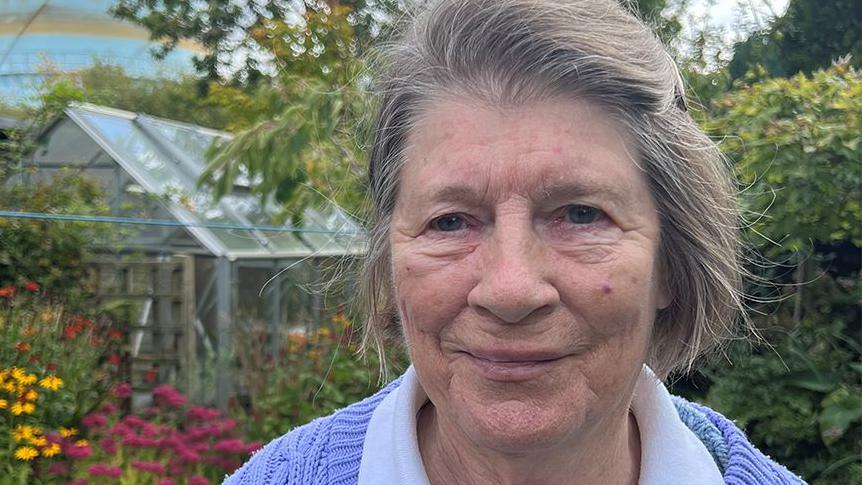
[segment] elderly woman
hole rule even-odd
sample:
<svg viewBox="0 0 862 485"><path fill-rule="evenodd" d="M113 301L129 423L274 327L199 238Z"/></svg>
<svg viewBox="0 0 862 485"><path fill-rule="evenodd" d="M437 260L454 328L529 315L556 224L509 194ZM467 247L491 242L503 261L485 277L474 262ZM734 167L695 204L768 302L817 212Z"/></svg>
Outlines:
<svg viewBox="0 0 862 485"><path fill-rule="evenodd" d="M229 479L228 483L271 484L798 484L801 480L754 449L732 423L713 411L671 396L661 382L673 371L690 369L695 360L730 336L742 306L733 180L717 149L687 113L678 69L652 32L613 0L438 0L424 3L394 44L387 46L380 107L369 168L369 185L374 217L362 284L367 313L365 344L381 352L391 345L406 344L412 364L405 374L370 398L293 431L269 444Z"/></svg>

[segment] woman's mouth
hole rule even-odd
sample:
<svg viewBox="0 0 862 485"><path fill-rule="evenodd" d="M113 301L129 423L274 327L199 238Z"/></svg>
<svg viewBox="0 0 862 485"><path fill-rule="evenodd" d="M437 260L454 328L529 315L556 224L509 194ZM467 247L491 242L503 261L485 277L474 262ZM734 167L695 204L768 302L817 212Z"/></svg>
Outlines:
<svg viewBox="0 0 862 485"><path fill-rule="evenodd" d="M463 354L479 372L483 377L489 380L505 382L513 382L529 380L540 377L561 363L565 355L542 352L527 353L523 352L498 352L464 351Z"/></svg>

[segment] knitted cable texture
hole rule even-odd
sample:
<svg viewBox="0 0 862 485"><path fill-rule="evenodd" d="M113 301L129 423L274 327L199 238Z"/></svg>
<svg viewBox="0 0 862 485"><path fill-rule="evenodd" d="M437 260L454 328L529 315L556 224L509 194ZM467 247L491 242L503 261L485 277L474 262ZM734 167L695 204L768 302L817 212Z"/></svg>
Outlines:
<svg viewBox="0 0 862 485"><path fill-rule="evenodd" d="M252 456L246 464L225 480L225 485L356 485L358 478L364 439L372 414L382 399L401 384L400 377L372 396L326 417L320 418L300 427L273 441ZM761 453L749 443L742 432L729 420L709 408L674 397L674 404L681 419L704 444L717 463L727 485L797 485L805 482Z"/></svg>

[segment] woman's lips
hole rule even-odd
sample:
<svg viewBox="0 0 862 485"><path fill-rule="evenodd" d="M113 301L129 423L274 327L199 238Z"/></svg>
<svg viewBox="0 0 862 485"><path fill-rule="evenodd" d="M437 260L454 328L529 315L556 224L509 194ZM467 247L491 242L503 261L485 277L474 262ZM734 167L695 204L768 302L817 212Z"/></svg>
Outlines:
<svg viewBox="0 0 862 485"><path fill-rule="evenodd" d="M510 382L523 381L537 378L546 373L561 362L564 356L559 354L539 353L528 354L518 353L492 353L484 352L464 351L464 355L484 378L495 381L506 381Z"/></svg>

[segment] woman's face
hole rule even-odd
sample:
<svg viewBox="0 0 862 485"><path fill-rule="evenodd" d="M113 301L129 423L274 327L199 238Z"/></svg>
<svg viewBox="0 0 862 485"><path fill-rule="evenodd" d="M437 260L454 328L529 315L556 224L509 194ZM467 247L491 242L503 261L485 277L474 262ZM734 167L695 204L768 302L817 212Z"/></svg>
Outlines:
<svg viewBox="0 0 862 485"><path fill-rule="evenodd" d="M658 271L659 221L645 179L629 158L626 137L607 114L588 102L556 101L502 111L462 100L449 100L432 106L409 137L391 234L393 288L412 361L420 381L435 407L436 419L477 446L512 452L560 446L601 434L613 418L626 417L632 390L645 357L656 309L666 305Z"/></svg>

